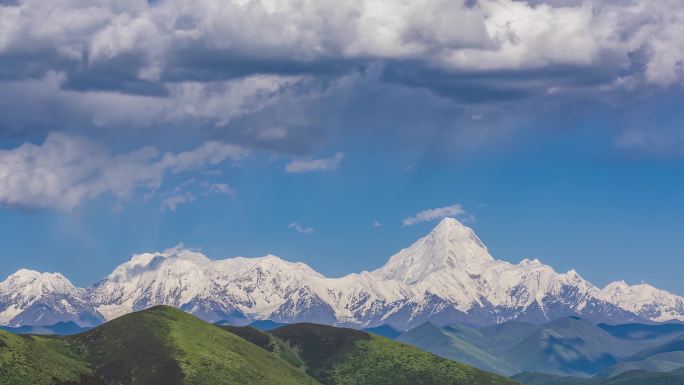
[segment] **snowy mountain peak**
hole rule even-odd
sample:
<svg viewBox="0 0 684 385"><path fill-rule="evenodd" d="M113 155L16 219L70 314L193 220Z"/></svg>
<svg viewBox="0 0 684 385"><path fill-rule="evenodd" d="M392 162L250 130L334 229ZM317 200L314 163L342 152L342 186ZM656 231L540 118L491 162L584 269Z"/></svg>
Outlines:
<svg viewBox="0 0 684 385"><path fill-rule="evenodd" d="M623 280L618 281L612 282L606 285L602 291L606 293L612 293L622 291L629 290L630 286Z"/></svg>
<svg viewBox="0 0 684 385"><path fill-rule="evenodd" d="M88 289L76 288L62 274L20 270L0 283L0 324L17 325L42 325L71 320L83 325L94 325L104 320L160 304L175 306L208 321L228 320L234 323L245 323L257 319L269 319L281 322L313 322L357 327L389 324L405 329L430 321L440 325L458 322L485 325L513 320L542 323L555 318L578 315L596 322L619 322L684 320L684 298L645 284L631 286L623 281L611 283L601 290L584 279L573 269L561 274L537 259L525 259L516 264L494 259L473 230L454 219L446 218L424 237L392 256L384 266L374 271L333 278L325 277L304 263L291 262L272 255L255 258L239 257L215 260L181 245L159 252L135 254L99 283Z"/></svg>
<svg viewBox="0 0 684 385"><path fill-rule="evenodd" d="M134 254L125 265L134 266L144 266L149 264L156 258L173 258L177 259L188 260L198 264L203 264L211 261L209 258L199 252L186 248L181 244L167 249L161 252Z"/></svg>
<svg viewBox="0 0 684 385"><path fill-rule="evenodd" d="M75 287L66 277L59 273L41 273L33 270L21 269L0 283L0 323L14 326L30 324L35 325L49 325L61 321L75 321L82 325L94 325L101 322L102 318L87 301L87 293L85 289Z"/></svg>
<svg viewBox="0 0 684 385"><path fill-rule="evenodd" d="M482 242L477 236L472 229L452 218L445 218L428 234L409 247L392 256L384 266L372 273L384 279L398 280L410 284L420 281L432 273L439 271L456 269L477 273L494 260Z"/></svg>
<svg viewBox="0 0 684 385"><path fill-rule="evenodd" d="M675 320L684 321L684 298L656 288L647 284L640 284L631 286L624 281L617 281L609 284L597 293L597 297L614 304L625 310L639 314L650 320L662 322L661 321Z"/></svg>
<svg viewBox="0 0 684 385"><path fill-rule="evenodd" d="M120 265L111 273L106 278L107 281L112 281L116 282L125 281L134 277L139 277L146 273L154 272L173 275L183 275L193 270L202 269L213 262L209 258L199 252L184 248L181 244L160 252L135 254L126 262Z"/></svg>
<svg viewBox="0 0 684 385"><path fill-rule="evenodd" d="M441 220L437 226L427 235L436 240L438 239L443 241L462 244L465 242L473 242L480 248L486 250L486 247L471 228L464 225L456 219L447 217Z"/></svg>
<svg viewBox="0 0 684 385"><path fill-rule="evenodd" d="M8 277L5 281L0 282L0 293L11 291L16 294L20 293L29 294L35 296L40 296L43 292L66 293L70 293L77 290L75 286L65 277L59 273L42 273L37 271L26 269L21 269Z"/></svg>
<svg viewBox="0 0 684 385"><path fill-rule="evenodd" d="M169 258L170 257L190 261L196 264L201 265L210 263L212 261L208 257L200 252L189 249L184 247L182 243L172 248L166 250L160 254L165 257Z"/></svg>
<svg viewBox="0 0 684 385"><path fill-rule="evenodd" d="M535 258L536 259L529 260L531 259L523 259L519 264L519 266L525 267L526 266L542 266L542 262L540 260Z"/></svg>

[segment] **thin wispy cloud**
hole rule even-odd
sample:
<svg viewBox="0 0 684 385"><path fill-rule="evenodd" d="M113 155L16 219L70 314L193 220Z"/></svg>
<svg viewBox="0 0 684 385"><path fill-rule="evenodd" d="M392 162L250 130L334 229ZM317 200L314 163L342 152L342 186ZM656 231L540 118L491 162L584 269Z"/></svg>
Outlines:
<svg viewBox="0 0 684 385"><path fill-rule="evenodd" d="M162 201L161 210L164 211L168 210L174 212L179 205L184 204L190 203L195 201L195 197L189 192L185 192L185 193L173 195L166 198Z"/></svg>
<svg viewBox="0 0 684 385"><path fill-rule="evenodd" d="M679 124L667 126L634 127L624 130L616 139L616 144L619 149L626 150L635 153L640 153L644 155L652 155L656 156L671 155L684 155L684 131Z"/></svg>
<svg viewBox="0 0 684 385"><path fill-rule="evenodd" d="M300 160L295 160L287 164L285 167L286 172L291 173L301 173L321 171L329 171L338 169L345 156L343 153L339 152L330 158Z"/></svg>
<svg viewBox="0 0 684 385"><path fill-rule="evenodd" d="M313 228L300 225L298 222L293 222L288 225L288 229L289 228L293 229L302 234L310 234L314 232L316 230Z"/></svg>
<svg viewBox="0 0 684 385"><path fill-rule="evenodd" d="M236 195L236 191L227 183L210 183L205 181L205 182L200 183L204 190L204 195L225 194L225 195L234 196Z"/></svg>
<svg viewBox="0 0 684 385"><path fill-rule="evenodd" d="M213 183L206 181L197 182L195 178L191 178L175 186L170 192L163 192L159 194L163 197L160 208L163 211L170 211L175 212L178 205L193 203L196 201L198 196L227 195L231 197L236 197L236 192L226 183ZM153 194L147 197L149 199Z"/></svg>
<svg viewBox="0 0 684 385"><path fill-rule="evenodd" d="M403 226L411 226L419 223L431 221L448 217L462 217L467 215L467 213L460 204L455 204L448 206L424 210L419 212L413 216L409 216L403 220ZM469 219L471 216L468 216Z"/></svg>

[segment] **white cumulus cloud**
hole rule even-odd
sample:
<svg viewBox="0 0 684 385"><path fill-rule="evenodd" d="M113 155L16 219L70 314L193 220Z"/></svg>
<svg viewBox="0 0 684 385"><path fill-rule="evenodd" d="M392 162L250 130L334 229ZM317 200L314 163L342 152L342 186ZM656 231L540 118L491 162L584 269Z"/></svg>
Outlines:
<svg viewBox="0 0 684 385"><path fill-rule="evenodd" d="M581 0L571 2L495 0L423 0L411 2L376 0L302 2L295 0L249 2L204 0L174 0L151 2L103 0L92 2L68 0L23 0L12 6L0 6L0 54L11 56L21 53L33 63L37 57L45 67L85 66L93 71L106 70L116 65L125 77L149 82L166 79L228 77L251 72L269 72L259 67L266 61L282 65L270 69L286 72L295 65L335 60L409 60L453 70L535 69L553 65L589 66L602 62L629 69L630 55L640 52L645 54L642 70L649 82L669 84L682 80L681 62L684 50L679 42L684 18L684 5L678 0L664 0L656 3L643 0L621 1Z"/></svg>
<svg viewBox="0 0 684 385"><path fill-rule="evenodd" d="M570 102L598 99L613 103L615 94L641 96L671 86L680 88L684 81L684 2L677 0L648 1L568 0L427 0L405 1L371 0L333 1L205 0L125 1L106 0L19 0L0 3L0 135L77 124L85 131L93 126L122 129L185 127L206 130L218 138L235 138L291 153L302 153L318 144L312 137L325 134L322 122L333 121L335 107L318 108L321 94L336 88L332 85L360 72L359 68L378 68L369 89L381 89L390 101L407 87L417 92L428 91L462 105L490 106L470 115L475 120L490 116L489 111L523 101L521 109L534 116L536 100ZM353 88L339 90L335 112L345 111L345 100L359 100L363 91ZM329 169L340 163L311 160L311 169ZM305 161L295 161L291 169L298 170L309 170Z"/></svg>
<svg viewBox="0 0 684 385"><path fill-rule="evenodd" d="M457 217L462 216L466 214L466 212L460 204L456 204L439 208L427 209L419 212L413 216L409 216L403 220L403 226L409 226L420 223L434 220L439 219L446 217Z"/></svg>
<svg viewBox="0 0 684 385"><path fill-rule="evenodd" d="M68 211L80 204L83 200L109 193L121 200L127 199L139 189L153 191L160 187L165 176L171 173L178 173L218 164L227 160L239 160L247 154L247 150L235 145L215 141L207 142L192 150L178 153L161 153L153 147L144 147L134 151L112 154L101 145L86 138L62 133L50 133L42 144L25 143L13 149L0 150L0 204L33 208L51 208Z"/></svg>

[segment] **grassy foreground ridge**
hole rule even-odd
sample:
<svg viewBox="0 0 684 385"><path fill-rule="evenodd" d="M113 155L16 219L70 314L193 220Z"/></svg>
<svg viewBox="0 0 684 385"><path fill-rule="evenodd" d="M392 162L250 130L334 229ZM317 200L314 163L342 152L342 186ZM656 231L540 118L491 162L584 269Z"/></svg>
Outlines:
<svg viewBox="0 0 684 385"><path fill-rule="evenodd" d="M65 337L17 336L3 331L0 338L0 385L105 385L114 384L167 385L181 384L196 385L231 384L319 384L302 371L271 353L235 335L174 308L163 306L123 316L82 334Z"/></svg>
<svg viewBox="0 0 684 385"><path fill-rule="evenodd" d="M312 324L289 325L268 333L249 328L221 327L210 324L172 307L159 306L147 310L125 315L84 333L71 336L49 336L17 335L0 330L0 385L212 385L235 384L263 385L316 384L373 384L508 385L517 382L435 356L413 347L360 331Z"/></svg>
<svg viewBox="0 0 684 385"><path fill-rule="evenodd" d="M348 384L371 385L411 385L432 384L475 385L494 384L501 385L516 384L513 380L482 371L478 369L452 361L444 359L411 346L361 331L315 324L295 324L272 330L274 335L290 344L303 360L310 375L325 384L336 385Z"/></svg>

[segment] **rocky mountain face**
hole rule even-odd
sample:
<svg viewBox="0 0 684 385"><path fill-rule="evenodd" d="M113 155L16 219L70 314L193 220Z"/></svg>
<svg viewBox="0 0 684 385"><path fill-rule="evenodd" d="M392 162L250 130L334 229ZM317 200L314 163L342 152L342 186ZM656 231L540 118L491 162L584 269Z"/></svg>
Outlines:
<svg viewBox="0 0 684 385"><path fill-rule="evenodd" d="M86 289L74 287L63 275L20 270L0 284L0 323L13 326L24 324L45 324L70 320L86 326L159 304L175 306L209 321L225 320L237 324L244 324L256 319L271 319L278 322L312 322L357 327L370 327L387 323L404 330L428 321L438 324L457 322L480 326L514 320L541 323L564 316L577 315L595 322L621 323L631 321L684 321L684 299L647 285L629 286L623 282L613 283L601 289L586 281L575 270L560 274L537 260L524 260L517 264L494 259L472 230L454 219L445 218L427 235L391 257L384 266L374 271L348 275L340 278L327 278L304 264L289 262L274 256L212 260L197 252L178 247L158 253L146 253L135 255L94 286Z"/></svg>

